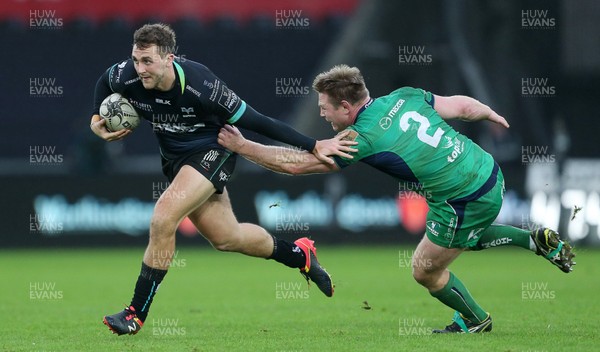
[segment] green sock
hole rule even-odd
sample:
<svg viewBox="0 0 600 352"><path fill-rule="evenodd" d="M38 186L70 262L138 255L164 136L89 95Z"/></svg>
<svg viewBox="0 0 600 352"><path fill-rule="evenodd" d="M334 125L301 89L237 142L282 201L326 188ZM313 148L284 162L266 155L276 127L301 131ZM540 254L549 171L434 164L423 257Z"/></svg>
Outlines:
<svg viewBox="0 0 600 352"><path fill-rule="evenodd" d="M475 246L468 248L471 250L481 250L493 247L509 245L516 246L534 251L536 247L531 238L531 231L518 228L506 225L490 225L487 229L482 232L478 242Z"/></svg>
<svg viewBox="0 0 600 352"><path fill-rule="evenodd" d="M473 322L480 322L486 319L488 315L475 301L469 292L460 280L450 272L450 277L448 282L445 287L436 292L430 292L431 295L447 306L454 309L463 315L462 316Z"/></svg>

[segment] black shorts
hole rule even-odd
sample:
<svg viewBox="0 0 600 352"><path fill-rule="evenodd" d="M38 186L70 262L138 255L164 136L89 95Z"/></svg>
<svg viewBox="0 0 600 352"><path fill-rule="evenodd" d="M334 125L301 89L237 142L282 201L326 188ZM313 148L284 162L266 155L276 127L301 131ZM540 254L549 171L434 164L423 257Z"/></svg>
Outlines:
<svg viewBox="0 0 600 352"><path fill-rule="evenodd" d="M183 165L189 165L199 172L211 182L217 190L216 193L221 194L226 184L230 178L235 168L236 159L236 155L224 149L213 148L205 150L194 152L172 160L168 160L162 157L162 171L171 183Z"/></svg>

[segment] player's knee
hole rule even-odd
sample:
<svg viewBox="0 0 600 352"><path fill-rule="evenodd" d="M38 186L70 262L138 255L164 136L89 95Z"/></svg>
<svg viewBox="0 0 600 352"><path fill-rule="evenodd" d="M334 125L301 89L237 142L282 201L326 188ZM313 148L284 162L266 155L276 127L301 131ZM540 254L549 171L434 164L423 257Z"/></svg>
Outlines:
<svg viewBox="0 0 600 352"><path fill-rule="evenodd" d="M240 251L242 247L241 240L241 236L231 231L228 235L213 239L210 239L211 244L216 250L226 252L236 252Z"/></svg>
<svg viewBox="0 0 600 352"><path fill-rule="evenodd" d="M423 271L413 266L412 271L413 279L414 277L415 281L424 286L427 280L427 274Z"/></svg>
<svg viewBox="0 0 600 352"><path fill-rule="evenodd" d="M174 236L177 226L177 220L168 214L164 214L155 212L152 217L150 223L150 236L155 239L167 237Z"/></svg>
<svg viewBox="0 0 600 352"><path fill-rule="evenodd" d="M232 238L226 238L228 239L224 239L216 241L212 241L211 243L214 248L219 251L228 252L234 252L238 251L239 247L238 241Z"/></svg>
<svg viewBox="0 0 600 352"><path fill-rule="evenodd" d="M419 284L425 287L429 287L435 281L436 277L436 273L431 267L418 265L413 261L412 271L413 277Z"/></svg>

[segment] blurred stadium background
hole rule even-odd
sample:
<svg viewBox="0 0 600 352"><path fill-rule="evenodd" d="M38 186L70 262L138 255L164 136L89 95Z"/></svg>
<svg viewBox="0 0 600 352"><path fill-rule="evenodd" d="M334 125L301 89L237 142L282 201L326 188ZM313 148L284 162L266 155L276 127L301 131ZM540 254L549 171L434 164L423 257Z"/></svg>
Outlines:
<svg viewBox="0 0 600 352"><path fill-rule="evenodd" d="M104 143L88 129L95 82L108 66L130 56L133 31L143 23L161 21L172 25L178 36L177 54L205 64L257 110L290 123L307 135L326 139L333 133L319 117L315 97L310 88L314 75L340 62L360 67L374 98L401 86L420 87L440 95L464 94L476 97L506 117L512 127L505 131L488 124L453 124L495 156L505 174L508 189L499 222L524 227L544 225L557 228L579 246L597 246L600 242L600 149L596 140L600 125L596 104L600 93L600 3L592 0L499 1L493 0L399 1L385 0L171 1L63 0L4 0L0 5L0 41L5 49L0 83L3 131L0 140L0 185L2 189L0 247L145 245L152 205L168 184L160 172L158 147L147 123L122 142ZM425 202L383 174L359 165L336 175L290 177L274 174L241 159L229 187L234 209L240 221L257 222L279 236L294 238L308 233L323 243L414 243L424 234ZM204 246L208 245L186 221L179 227L178 244Z"/></svg>

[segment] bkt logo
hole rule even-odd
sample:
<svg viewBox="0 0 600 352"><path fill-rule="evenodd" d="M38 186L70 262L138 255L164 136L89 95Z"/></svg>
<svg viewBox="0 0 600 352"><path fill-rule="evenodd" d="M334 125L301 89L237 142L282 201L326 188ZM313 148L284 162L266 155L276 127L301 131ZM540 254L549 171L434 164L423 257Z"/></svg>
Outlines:
<svg viewBox="0 0 600 352"><path fill-rule="evenodd" d="M156 103L167 105L171 105L171 104L170 100L163 99L157 98L155 100Z"/></svg>
<svg viewBox="0 0 600 352"><path fill-rule="evenodd" d="M219 156L219 152L215 150L211 150L203 157L202 161L206 161L211 162L215 161L218 156Z"/></svg>

